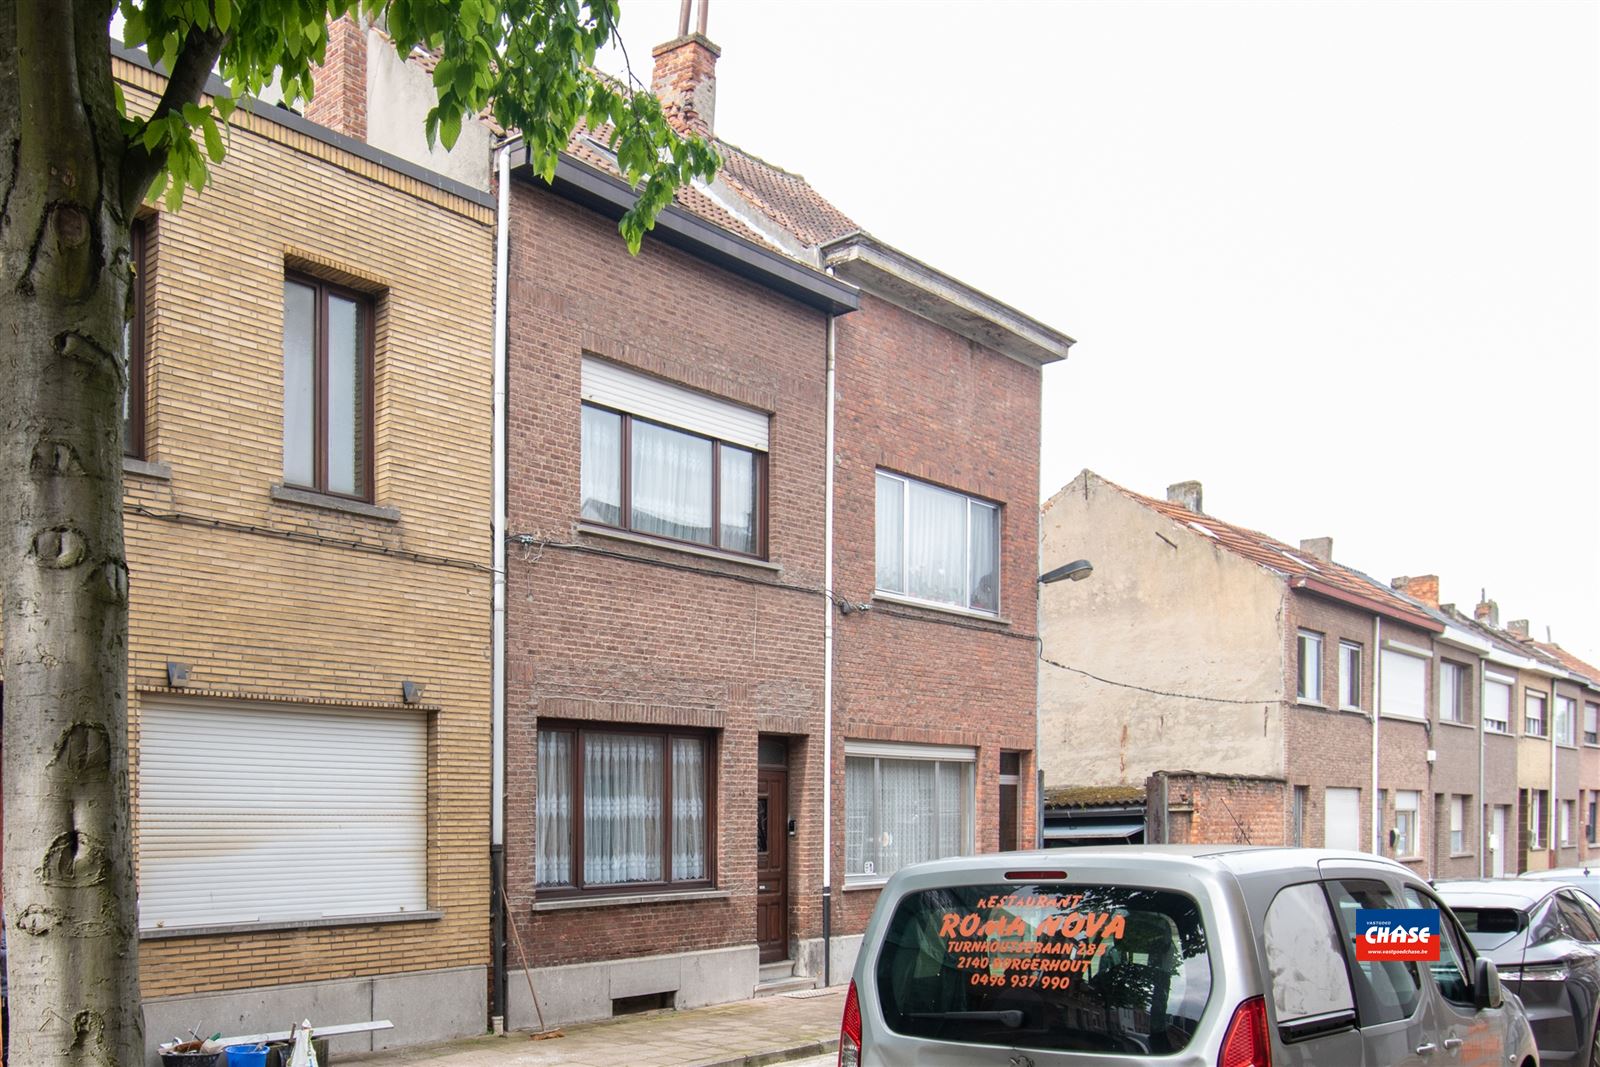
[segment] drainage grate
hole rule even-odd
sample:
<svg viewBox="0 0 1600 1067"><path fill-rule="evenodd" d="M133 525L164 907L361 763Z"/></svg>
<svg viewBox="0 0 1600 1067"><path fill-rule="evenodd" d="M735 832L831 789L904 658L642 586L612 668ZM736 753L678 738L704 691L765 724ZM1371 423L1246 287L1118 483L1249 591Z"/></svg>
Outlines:
<svg viewBox="0 0 1600 1067"><path fill-rule="evenodd" d="M783 996L790 999L809 999L837 993L840 990L830 988L814 989L804 990L781 994Z"/></svg>

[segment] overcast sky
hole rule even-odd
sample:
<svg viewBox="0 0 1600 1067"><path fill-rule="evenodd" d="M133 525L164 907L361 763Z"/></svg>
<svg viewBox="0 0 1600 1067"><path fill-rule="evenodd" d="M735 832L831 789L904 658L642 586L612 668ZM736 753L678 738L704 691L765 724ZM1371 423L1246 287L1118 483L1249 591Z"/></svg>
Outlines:
<svg viewBox="0 0 1600 1067"><path fill-rule="evenodd" d="M714 0L708 34L721 47L715 129L723 137L808 179L868 231L1078 338L1068 360L1045 372L1042 497L1086 468L1158 497L1171 481L1201 479L1208 512L1288 541L1331 535L1337 559L1380 578L1438 572L1444 598L1470 609L1485 586L1506 620L1523 617L1593 663L1600 660L1600 7L1592 2L1223 3ZM623 35L635 73L648 82L651 47L676 35L677 0L623 0Z"/></svg>

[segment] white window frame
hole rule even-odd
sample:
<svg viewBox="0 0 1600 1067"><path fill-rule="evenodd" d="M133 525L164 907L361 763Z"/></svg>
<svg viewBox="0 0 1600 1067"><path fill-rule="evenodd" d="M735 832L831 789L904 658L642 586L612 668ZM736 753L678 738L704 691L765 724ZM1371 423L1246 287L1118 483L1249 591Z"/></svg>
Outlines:
<svg viewBox="0 0 1600 1067"><path fill-rule="evenodd" d="M1386 642L1380 652L1381 680L1378 711L1386 716L1426 721L1427 717L1427 690L1428 662L1431 657L1422 650L1394 642ZM1396 707L1402 694L1397 687L1400 664L1415 664L1420 674L1422 689L1413 706ZM1408 676L1413 668L1407 667Z"/></svg>
<svg viewBox="0 0 1600 1067"><path fill-rule="evenodd" d="M963 600L960 604L920 597L905 591L888 590L879 586L874 559L874 596L940 609L988 617L999 617L1004 606L1002 598L1002 566L1004 554L1002 508L1000 503L882 468L875 470L874 493L878 479L887 479L901 483L901 541L900 552L902 589L908 587L907 575L910 565L910 487L914 484L964 500L965 543L963 573ZM995 526L995 609L972 608L972 510L975 505L994 512ZM878 537L878 523L875 515L874 538Z"/></svg>
<svg viewBox="0 0 1600 1067"><path fill-rule="evenodd" d="M1341 640L1339 644L1339 707L1343 710L1361 711L1362 660L1365 648L1359 643ZM1350 699L1352 683L1354 687L1354 700Z"/></svg>
<svg viewBox="0 0 1600 1067"><path fill-rule="evenodd" d="M1540 691L1524 689L1524 736L1543 738L1550 738L1549 706L1548 695ZM1539 722L1540 730L1535 732L1529 728L1529 723ZM1536 701L1540 713L1536 717L1532 710Z"/></svg>
<svg viewBox="0 0 1600 1067"><path fill-rule="evenodd" d="M1545 799L1546 794L1545 790L1529 789L1529 816L1527 829L1529 834L1528 847L1530 851L1543 850L1547 814Z"/></svg>
<svg viewBox="0 0 1600 1067"><path fill-rule="evenodd" d="M1451 855L1462 855L1465 851L1465 821L1468 796L1458 794L1450 797L1449 819L1450 847Z"/></svg>
<svg viewBox="0 0 1600 1067"><path fill-rule="evenodd" d="M1394 849L1396 858L1408 858L1418 855L1416 851L1420 844L1420 792L1410 790L1398 790L1395 794L1395 822L1396 838Z"/></svg>
<svg viewBox="0 0 1600 1067"><path fill-rule="evenodd" d="M852 740L845 741L845 759L879 759L928 761L940 764L965 764L969 766L966 794L964 798L965 812L960 855L972 855L976 848L977 751L969 746L930 745L880 741ZM849 872L847 858L845 876L846 885L882 885L895 872ZM847 793L845 801L847 815L851 799Z"/></svg>
<svg viewBox="0 0 1600 1067"><path fill-rule="evenodd" d="M1510 725L1514 702L1515 680L1510 678L1486 673L1484 683L1484 696L1483 720L1485 732L1511 735ZM1491 706L1498 702L1489 698L1491 692L1505 695L1504 718L1492 718L1489 714Z"/></svg>
<svg viewBox="0 0 1600 1067"><path fill-rule="evenodd" d="M1296 692L1297 700L1303 703L1322 704L1323 662L1324 636L1314 631L1299 629L1297 633L1297 685ZM1308 693L1307 649L1315 649L1315 669L1310 680L1312 687Z"/></svg>
<svg viewBox="0 0 1600 1067"><path fill-rule="evenodd" d="M1558 839L1560 847L1568 847L1573 844L1572 833L1572 826L1574 810L1574 801L1564 799L1559 802L1559 835Z"/></svg>
<svg viewBox="0 0 1600 1067"><path fill-rule="evenodd" d="M1600 704L1585 700L1583 714L1583 745L1600 745Z"/></svg>
<svg viewBox="0 0 1600 1067"><path fill-rule="evenodd" d="M1470 670L1466 665L1455 661L1441 658L1438 667L1437 685L1439 694L1438 701L1440 721L1466 724L1469 720L1467 711Z"/></svg>
<svg viewBox="0 0 1600 1067"><path fill-rule="evenodd" d="M1576 746L1576 734L1577 700L1556 693L1554 698L1555 706L1553 716L1553 733L1555 741L1560 745Z"/></svg>

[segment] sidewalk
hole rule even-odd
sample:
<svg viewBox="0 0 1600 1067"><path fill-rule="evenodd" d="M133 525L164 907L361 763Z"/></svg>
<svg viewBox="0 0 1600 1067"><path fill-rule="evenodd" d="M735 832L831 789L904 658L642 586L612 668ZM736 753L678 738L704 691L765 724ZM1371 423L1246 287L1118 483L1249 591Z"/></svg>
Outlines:
<svg viewBox="0 0 1600 1067"><path fill-rule="evenodd" d="M535 1041L525 1032L472 1038L443 1044L373 1053L335 1055L334 1066L397 1067L416 1064L428 1067L615 1067L624 1063L631 1067L750 1067L816 1057L836 1049L845 988L834 987L681 1011L656 1012L567 1027L563 1038Z"/></svg>

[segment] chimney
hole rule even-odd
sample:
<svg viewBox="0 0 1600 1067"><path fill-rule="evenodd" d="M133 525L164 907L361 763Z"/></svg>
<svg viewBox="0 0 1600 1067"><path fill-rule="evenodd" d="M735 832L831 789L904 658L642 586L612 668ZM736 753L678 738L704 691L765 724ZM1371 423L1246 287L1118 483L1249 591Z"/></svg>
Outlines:
<svg viewBox="0 0 1600 1067"><path fill-rule="evenodd" d="M359 141L365 141L367 132L367 31L352 16L346 15L330 23L324 64L312 66L315 90L313 98L305 104L305 118Z"/></svg>
<svg viewBox="0 0 1600 1067"><path fill-rule="evenodd" d="M1474 612L1475 620L1492 628L1499 628L1499 614L1497 602L1481 596L1480 602L1476 606Z"/></svg>
<svg viewBox="0 0 1600 1067"><path fill-rule="evenodd" d="M1198 481L1186 481L1170 485L1167 489L1167 502L1178 504L1196 514L1203 514L1202 501L1202 483Z"/></svg>
<svg viewBox="0 0 1600 1067"><path fill-rule="evenodd" d="M1300 545L1301 551L1318 559L1328 562L1332 562L1332 537L1327 537L1301 539Z"/></svg>
<svg viewBox="0 0 1600 1067"><path fill-rule="evenodd" d="M701 0L697 30L691 34L689 27L692 0L683 0L680 15L679 36L653 48L652 92L660 100L667 121L677 133L711 138L714 126L715 96L715 66L721 50L706 37L708 0Z"/></svg>
<svg viewBox="0 0 1600 1067"><path fill-rule="evenodd" d="M1506 627L1507 631L1514 635L1525 639L1529 637L1530 623L1527 619L1509 621Z"/></svg>
<svg viewBox="0 0 1600 1067"><path fill-rule="evenodd" d="M1400 577L1392 580L1391 587L1396 590L1435 609L1439 609L1439 579L1436 574L1411 577Z"/></svg>

